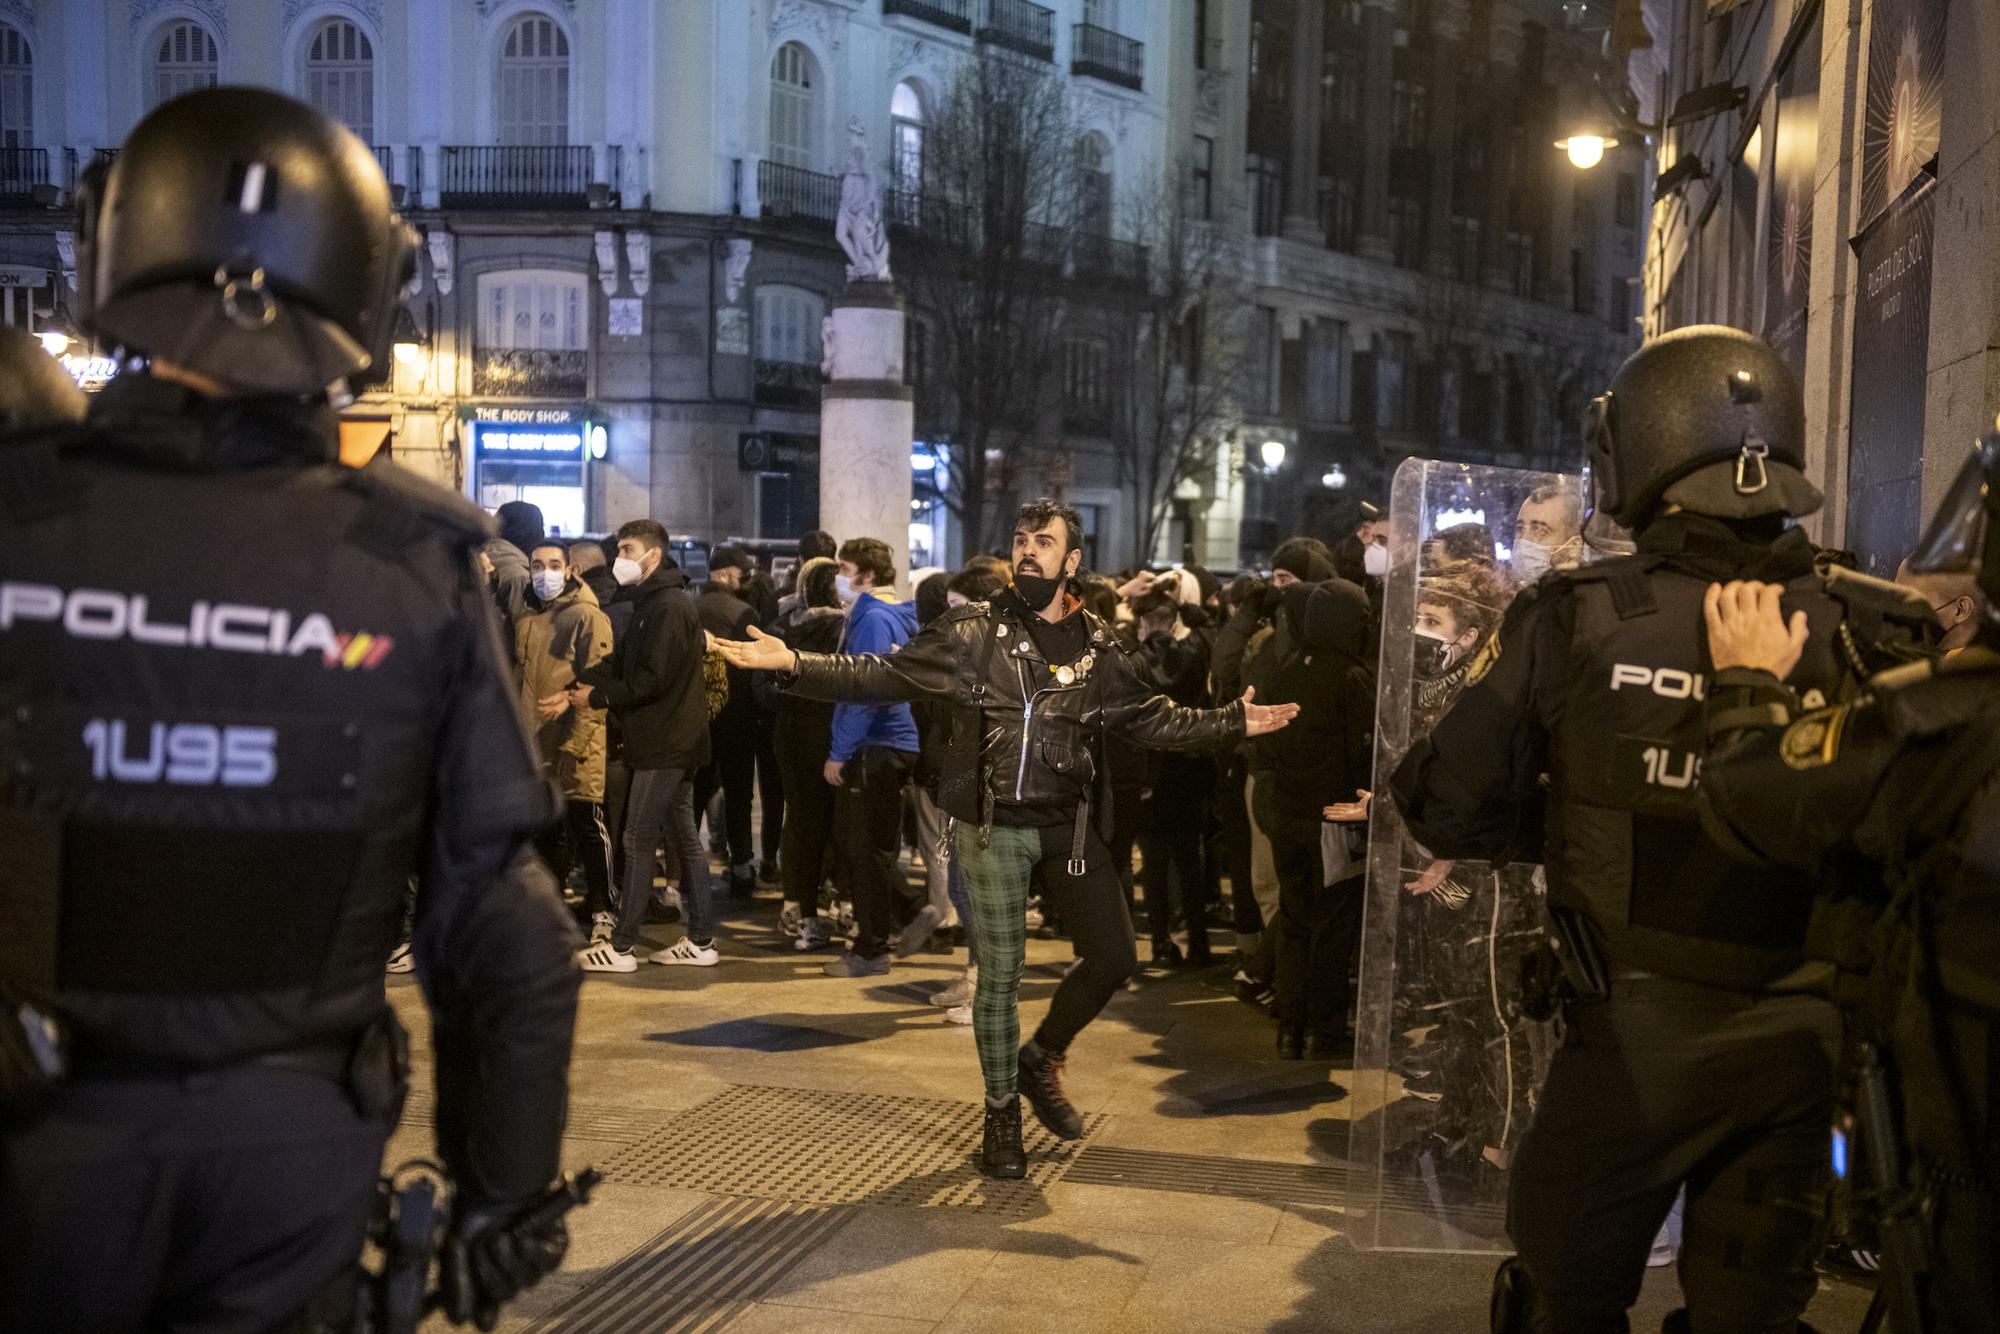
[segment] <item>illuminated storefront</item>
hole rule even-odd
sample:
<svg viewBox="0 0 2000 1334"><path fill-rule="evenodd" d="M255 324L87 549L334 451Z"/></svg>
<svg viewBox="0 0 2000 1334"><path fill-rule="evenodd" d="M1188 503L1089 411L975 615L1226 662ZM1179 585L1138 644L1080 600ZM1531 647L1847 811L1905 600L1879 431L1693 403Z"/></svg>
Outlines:
<svg viewBox="0 0 2000 1334"><path fill-rule="evenodd" d="M471 496L489 512L510 501L525 501L539 506L550 533L573 536L589 531L588 475L591 462L604 458L607 428L582 407L475 405L463 409L471 462Z"/></svg>

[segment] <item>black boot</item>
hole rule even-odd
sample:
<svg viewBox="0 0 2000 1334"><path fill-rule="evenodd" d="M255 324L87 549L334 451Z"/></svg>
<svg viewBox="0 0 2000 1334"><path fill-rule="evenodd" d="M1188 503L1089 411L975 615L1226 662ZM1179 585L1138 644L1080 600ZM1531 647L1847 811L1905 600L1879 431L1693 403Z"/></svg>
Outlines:
<svg viewBox="0 0 2000 1334"><path fill-rule="evenodd" d="M1035 1111L1037 1118L1051 1133L1064 1140L1080 1139L1084 1129L1082 1118L1064 1094L1060 1080L1064 1058L1047 1055L1032 1039L1018 1054L1018 1074L1020 1087Z"/></svg>
<svg viewBox="0 0 2000 1334"><path fill-rule="evenodd" d="M1156 966L1178 967L1183 963L1183 957L1177 945L1170 938L1154 940L1151 945L1151 962Z"/></svg>
<svg viewBox="0 0 2000 1334"><path fill-rule="evenodd" d="M1277 1053L1281 1060L1301 1060L1304 1055L1304 1037L1303 1026L1281 1023L1278 1029L1276 1045Z"/></svg>
<svg viewBox="0 0 2000 1334"><path fill-rule="evenodd" d="M1324 1029L1314 1029L1307 1035L1304 1048L1304 1058L1312 1060L1351 1060L1354 1054L1353 1041L1344 1030Z"/></svg>
<svg viewBox="0 0 2000 1334"><path fill-rule="evenodd" d="M984 1120L983 1139L979 1162L981 1172L990 1177L1001 1179L1022 1179L1026 1173L1026 1159L1022 1144L1021 1100L1016 1096L999 1108L987 1102Z"/></svg>

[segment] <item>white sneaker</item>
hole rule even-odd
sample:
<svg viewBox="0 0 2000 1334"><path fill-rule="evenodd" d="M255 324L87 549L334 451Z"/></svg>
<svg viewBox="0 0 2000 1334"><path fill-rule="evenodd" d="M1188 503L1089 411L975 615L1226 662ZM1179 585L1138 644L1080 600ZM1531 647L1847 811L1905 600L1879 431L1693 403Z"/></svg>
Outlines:
<svg viewBox="0 0 2000 1334"><path fill-rule="evenodd" d="M410 943L405 942L398 945L389 957L386 966L386 972L393 974L402 974L414 971L414 962Z"/></svg>
<svg viewBox="0 0 2000 1334"><path fill-rule="evenodd" d="M795 939L799 936L802 928L802 912L799 903L786 900L781 906L780 925L781 934Z"/></svg>
<svg viewBox="0 0 2000 1334"><path fill-rule="evenodd" d="M818 918L802 920L795 935L794 948L802 952L826 948L830 943Z"/></svg>
<svg viewBox="0 0 2000 1334"><path fill-rule="evenodd" d="M617 951L608 939L591 945L579 953L578 959L581 966L585 971L615 973L631 973L637 970L637 961L632 951Z"/></svg>
<svg viewBox="0 0 2000 1334"><path fill-rule="evenodd" d="M969 1026L973 1024L973 1005L969 1002L946 1010L944 1017L948 1024L959 1026Z"/></svg>
<svg viewBox="0 0 2000 1334"><path fill-rule="evenodd" d="M615 919L610 912L593 913L590 939L593 944L609 940L615 931Z"/></svg>
<svg viewBox="0 0 2000 1334"><path fill-rule="evenodd" d="M652 963L667 965L682 965L702 967L715 966L719 961L719 952L712 947L698 946L684 936L680 941L670 947L653 952L648 957Z"/></svg>
<svg viewBox="0 0 2000 1334"><path fill-rule="evenodd" d="M977 978L977 966L967 966L961 977L942 990L933 994L928 998L930 1004L949 1009L953 1009L969 1004L976 990Z"/></svg>

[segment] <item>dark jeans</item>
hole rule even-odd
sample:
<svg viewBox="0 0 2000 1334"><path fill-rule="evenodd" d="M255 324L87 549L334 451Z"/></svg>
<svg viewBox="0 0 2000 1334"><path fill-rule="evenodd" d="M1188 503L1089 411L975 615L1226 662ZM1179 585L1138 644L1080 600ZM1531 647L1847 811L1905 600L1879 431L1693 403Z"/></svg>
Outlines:
<svg viewBox="0 0 2000 1334"><path fill-rule="evenodd" d="M756 788L761 809L760 824L760 842L763 865L768 867L779 863L787 802L788 784L776 748L776 719L759 718L756 760Z"/></svg>
<svg viewBox="0 0 2000 1334"><path fill-rule="evenodd" d="M1365 877L1353 876L1333 886L1324 886L1321 849L1317 839L1309 843L1273 839L1273 853L1280 884L1280 909L1276 921L1276 1013L1281 1024L1304 1026L1337 1038L1344 1033L1351 996L1350 974L1360 942Z"/></svg>
<svg viewBox="0 0 2000 1334"><path fill-rule="evenodd" d="M782 768L787 800L779 863L783 878L783 899L798 903L803 917L814 917L819 909L819 893L827 868L833 832L838 789L827 783L823 773L828 754L823 733L811 734L780 721L774 745Z"/></svg>
<svg viewBox="0 0 2000 1334"><path fill-rule="evenodd" d="M698 944L707 944L712 937L707 860L695 825L693 781L686 771L677 769L633 769L625 801L624 864L627 880L621 885L620 906L612 943L619 951L630 951L637 942L651 894L652 871L662 840L670 835L681 865L680 889L687 937Z"/></svg>
<svg viewBox="0 0 2000 1334"><path fill-rule="evenodd" d="M846 764L836 807L836 835L843 844L856 923L852 950L863 958L875 959L887 951L889 938L915 910L909 886L900 869L902 793L918 757L912 752L870 748L856 753Z"/></svg>
<svg viewBox="0 0 2000 1334"><path fill-rule="evenodd" d="M1254 893L1251 849L1252 837L1249 811L1246 799L1247 761L1240 755L1234 755L1220 770L1215 797L1215 804L1221 829L1220 849L1211 849L1211 855L1222 862L1229 876L1231 888L1232 928L1238 936L1257 934L1264 929L1263 917Z"/></svg>
<svg viewBox="0 0 2000 1334"><path fill-rule="evenodd" d="M356 1266L389 1126L384 1117L364 1118L341 1085L316 1075L249 1065L184 1079L76 1080L55 1087L47 1112L0 1131L0 1329L58 1334L167 1329L195 1334L263 1334L286 1323L338 1275Z"/></svg>
<svg viewBox="0 0 2000 1334"><path fill-rule="evenodd" d="M754 721L741 722L726 715L710 724L713 761L695 776L694 808L704 814L718 789L723 793L725 834L727 842L727 863L732 869L749 865L755 858L752 812L755 777L757 739Z"/></svg>
<svg viewBox="0 0 2000 1334"><path fill-rule="evenodd" d="M619 902L619 887L625 883L623 860L623 834L626 797L630 781L630 775L621 758L615 755L606 762L605 800L602 804L608 837L612 871L610 891L612 911L617 913Z"/></svg>
<svg viewBox="0 0 2000 1334"><path fill-rule="evenodd" d="M1143 863L1143 879L1152 941L1157 948L1170 940L1171 914L1170 878L1178 880L1191 949L1207 949L1207 881L1203 858L1203 842L1214 781L1213 765L1179 756L1162 757L1159 776L1143 812L1139 841Z"/></svg>
<svg viewBox="0 0 2000 1334"><path fill-rule="evenodd" d="M1617 1329L1639 1293L1651 1242L1684 1184L1687 1192L1678 1279L1695 1329L1790 1333L1814 1292L1829 1182L1828 1145L1842 1026L1831 1004L1805 995L1757 996L1660 978L1615 983L1611 997L1570 1005L1566 1040L1553 1059L1534 1119L1511 1168L1508 1230L1541 1308L1534 1329L1565 1334Z"/></svg>
<svg viewBox="0 0 2000 1334"><path fill-rule="evenodd" d="M544 830L535 840L536 849L547 863L559 887L565 884L572 867L580 863L586 879L585 914L610 911L612 875L611 839L605 824L604 804L569 798L563 819Z"/></svg>

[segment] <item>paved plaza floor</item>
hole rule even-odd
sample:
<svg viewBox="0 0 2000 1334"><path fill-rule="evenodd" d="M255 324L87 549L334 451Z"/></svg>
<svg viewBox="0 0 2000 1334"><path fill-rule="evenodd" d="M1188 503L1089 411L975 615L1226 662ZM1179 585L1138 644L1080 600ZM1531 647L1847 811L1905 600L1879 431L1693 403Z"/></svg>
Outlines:
<svg viewBox="0 0 2000 1334"><path fill-rule="evenodd" d="M643 967L636 975L587 977L576 1046L565 1166L596 1165L607 1177L592 1205L572 1217L573 1244L563 1270L512 1307L503 1329L545 1331L727 1331L731 1334L1108 1334L1112 1331L1484 1331L1492 1258L1359 1251L1343 1233L1348 1125L1355 1114L1341 1067L1276 1060L1269 1021L1230 994L1227 973L1144 972L1072 1049L1068 1085L1089 1126L1081 1142L1057 1148L1029 1119L1030 1178L988 1183L975 1169L981 1091L971 1030L947 1025L925 998L957 974L956 957L921 953L883 977L847 981L821 975L829 953L797 954L776 930L776 900L761 896L726 918L717 968ZM1022 1006L1031 1031L1071 954L1067 941L1031 940ZM1855 1330L1867 1296L1847 1283L1824 1279L1809 1317L1824 1334ZM389 1162L431 1153L427 1062ZM1650 1271L1633 1329L1649 1334L1679 1301L1671 1270ZM429 1034L413 981L392 977L391 994L422 1050ZM671 943L679 927L648 928L654 944Z"/></svg>

